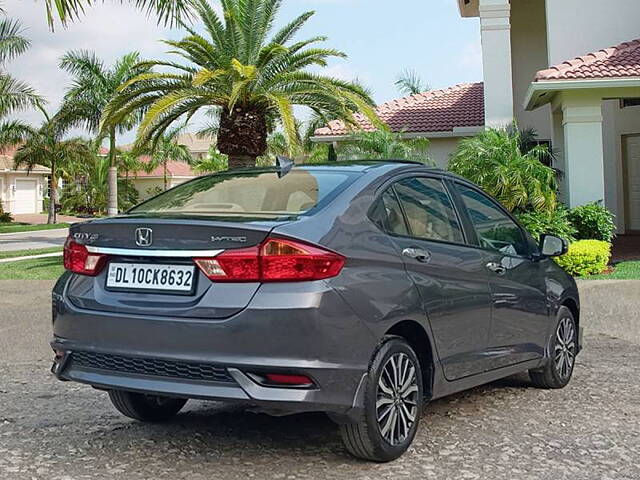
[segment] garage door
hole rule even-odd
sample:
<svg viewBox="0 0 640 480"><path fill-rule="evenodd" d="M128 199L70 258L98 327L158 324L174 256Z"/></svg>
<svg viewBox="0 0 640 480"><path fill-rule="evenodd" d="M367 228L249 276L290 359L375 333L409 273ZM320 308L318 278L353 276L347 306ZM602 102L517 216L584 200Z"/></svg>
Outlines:
<svg viewBox="0 0 640 480"><path fill-rule="evenodd" d="M16 192L15 190L13 213L17 214L32 213L38 213L37 208L37 180L16 180Z"/></svg>

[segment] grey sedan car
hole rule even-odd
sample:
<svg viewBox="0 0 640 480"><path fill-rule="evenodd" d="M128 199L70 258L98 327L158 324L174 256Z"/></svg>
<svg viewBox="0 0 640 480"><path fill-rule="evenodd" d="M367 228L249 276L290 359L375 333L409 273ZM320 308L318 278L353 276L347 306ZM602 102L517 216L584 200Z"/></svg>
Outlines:
<svg viewBox="0 0 640 480"><path fill-rule="evenodd" d="M581 341L579 298L575 282L549 258L566 252L566 242L548 234L538 245L502 206L468 181L443 171L411 162L370 161L230 171L198 178L156 196L120 216L72 225L64 254L65 271L53 290L53 372L59 379L80 382L107 391L114 406L125 415L141 421L164 421L177 414L190 398L235 402L275 415L314 411L325 412L337 423L347 450L358 458L389 462L404 453L414 439L424 406L430 400L527 370L534 385L544 388L562 388L569 382Z"/></svg>

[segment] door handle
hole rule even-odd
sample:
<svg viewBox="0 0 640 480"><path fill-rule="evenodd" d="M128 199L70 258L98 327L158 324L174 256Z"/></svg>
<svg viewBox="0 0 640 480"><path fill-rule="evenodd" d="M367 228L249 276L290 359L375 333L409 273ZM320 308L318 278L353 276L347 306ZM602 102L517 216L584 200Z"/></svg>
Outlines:
<svg viewBox="0 0 640 480"><path fill-rule="evenodd" d="M502 264L495 262L490 262L486 264L487 268L498 275L503 275L506 273L507 269Z"/></svg>
<svg viewBox="0 0 640 480"><path fill-rule="evenodd" d="M418 248L413 247L410 247L403 249L402 254L407 257L412 258L420 262L426 263L430 261L431 257L431 253L429 251Z"/></svg>

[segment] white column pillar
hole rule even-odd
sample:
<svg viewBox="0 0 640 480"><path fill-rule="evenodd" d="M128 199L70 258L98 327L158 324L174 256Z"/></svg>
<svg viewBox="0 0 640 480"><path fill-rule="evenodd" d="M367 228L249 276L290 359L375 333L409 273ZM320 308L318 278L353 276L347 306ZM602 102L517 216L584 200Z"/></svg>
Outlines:
<svg viewBox="0 0 640 480"><path fill-rule="evenodd" d="M563 174L558 178L559 188L559 200L564 203L568 202L567 196L566 179L566 175L564 175L566 169L564 155L564 134L563 115L561 107L552 106L553 109L551 114L552 128L552 151L554 158L553 163L553 167L559 170Z"/></svg>
<svg viewBox="0 0 640 480"><path fill-rule="evenodd" d="M564 92L562 96L563 126L564 134L564 150L565 182L566 190L564 198L570 207L576 206L595 201L604 200L605 196L604 185L604 165L601 98L580 92Z"/></svg>
<svg viewBox="0 0 640 480"><path fill-rule="evenodd" d="M485 121L487 126L494 127L500 127L510 124L514 118L512 74L510 26L510 5L509 0L480 0L479 5L483 59L484 91L485 103Z"/></svg>

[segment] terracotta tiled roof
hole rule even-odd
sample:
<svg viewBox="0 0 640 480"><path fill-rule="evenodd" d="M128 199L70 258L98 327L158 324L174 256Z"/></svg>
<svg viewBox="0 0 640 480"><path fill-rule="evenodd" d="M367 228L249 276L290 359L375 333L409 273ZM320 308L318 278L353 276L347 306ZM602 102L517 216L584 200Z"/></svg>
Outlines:
<svg viewBox="0 0 640 480"><path fill-rule="evenodd" d="M613 47L604 49L584 55L540 71L536 73L535 81L556 80L589 79L640 77L640 38Z"/></svg>
<svg viewBox="0 0 640 480"><path fill-rule="evenodd" d="M194 177L198 176L188 164L182 162L170 161L167 164L167 175L169 178L174 177ZM130 172L130 177L144 178L155 177L163 177L163 166L159 166L150 172L147 172L143 170L136 172ZM149 162L150 158L149 156L144 155L139 158L142 162Z"/></svg>
<svg viewBox="0 0 640 480"><path fill-rule="evenodd" d="M18 170L14 170L14 162L13 158L15 153L19 147L15 146L13 147L8 147L0 150L0 173L8 171L26 171L26 167L22 167ZM40 165L36 164L31 170L32 173L50 174L50 168Z"/></svg>
<svg viewBox="0 0 640 480"><path fill-rule="evenodd" d="M457 127L475 127L484 125L484 96L483 83L469 83L457 85L446 89L431 91L394 100L378 106L376 110L381 120L389 126L392 131L397 132L415 133L420 132L445 132L452 131ZM346 135L349 131L341 121L332 121L326 126L315 131L316 136ZM366 131L374 131L373 125L361 115L357 113L356 118L362 129Z"/></svg>

